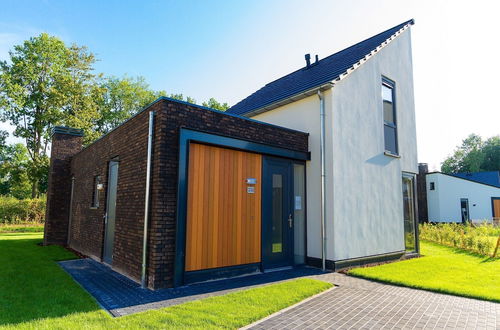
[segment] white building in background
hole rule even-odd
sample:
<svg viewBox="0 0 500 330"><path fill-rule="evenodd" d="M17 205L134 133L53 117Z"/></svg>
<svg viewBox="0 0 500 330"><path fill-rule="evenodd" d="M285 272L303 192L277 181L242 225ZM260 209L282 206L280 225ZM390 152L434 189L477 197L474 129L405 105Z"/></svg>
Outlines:
<svg viewBox="0 0 500 330"><path fill-rule="evenodd" d="M495 218L500 219L500 188L495 186L477 182L470 180L438 172L434 172L426 174L426 187L428 211L428 220L431 222L465 222L469 220L473 222L479 222L486 221L491 222Z"/></svg>

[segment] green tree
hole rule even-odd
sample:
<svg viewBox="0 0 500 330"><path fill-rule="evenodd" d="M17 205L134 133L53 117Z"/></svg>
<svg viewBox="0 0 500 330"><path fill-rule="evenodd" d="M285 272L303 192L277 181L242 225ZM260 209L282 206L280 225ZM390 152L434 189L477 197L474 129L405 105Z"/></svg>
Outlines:
<svg viewBox="0 0 500 330"><path fill-rule="evenodd" d="M493 136L485 141L482 149L484 156L482 164L482 168L486 171L491 171L500 170L500 136Z"/></svg>
<svg viewBox="0 0 500 330"><path fill-rule="evenodd" d="M469 172L490 171L495 171L500 170L500 136L493 137L485 141L477 134L472 134L462 141L462 145L456 148L453 154L446 159L442 164L441 169L443 173Z"/></svg>
<svg viewBox="0 0 500 330"><path fill-rule="evenodd" d="M48 164L47 151L50 140L50 131L55 125L66 124L85 129L88 139L91 139L93 122L98 113L98 105L99 87L96 82L97 76L93 74L94 55L85 48L74 45L68 47L58 38L43 33L38 36L31 38L20 45L14 46L14 50L9 52L11 62L4 61L0 62L0 114L3 120L8 120L15 128L13 135L24 139L29 154L30 162L28 174L31 181L31 197L38 197L40 184Z"/></svg>
<svg viewBox="0 0 500 330"><path fill-rule="evenodd" d="M112 77L104 79L101 86L104 92L103 96L100 103L100 116L96 122L96 127L95 131L101 134L105 134L138 112L144 107L159 97L165 95L165 91L155 91L151 90L143 77L130 78L126 76L122 78Z"/></svg>
<svg viewBox="0 0 500 330"><path fill-rule="evenodd" d="M5 142L8 135L7 131L0 131L0 195L10 195L19 198L26 198L30 196L31 192L31 187L28 176L29 157L26 149L24 145L20 143L9 145Z"/></svg>
<svg viewBox="0 0 500 330"><path fill-rule="evenodd" d="M226 103L221 103L216 100L217 99L211 98L206 102L203 102L202 104L203 106L218 110L223 111L227 111L225 110L229 109L229 105Z"/></svg>

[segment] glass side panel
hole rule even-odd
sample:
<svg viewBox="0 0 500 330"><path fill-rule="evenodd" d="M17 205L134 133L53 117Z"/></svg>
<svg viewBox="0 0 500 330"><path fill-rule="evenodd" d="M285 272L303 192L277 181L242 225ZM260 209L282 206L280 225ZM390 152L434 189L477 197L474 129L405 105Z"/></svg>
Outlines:
<svg viewBox="0 0 500 330"><path fill-rule="evenodd" d="M283 250L283 176L280 174L273 174L272 177L272 233L271 237L272 241L272 253L281 253Z"/></svg>
<svg viewBox="0 0 500 330"><path fill-rule="evenodd" d="M403 176L403 195L404 217L404 226L405 244L405 248L407 252L412 252L416 251L415 223L415 217L414 182L414 176Z"/></svg>
<svg viewBox="0 0 500 330"><path fill-rule="evenodd" d="M397 145L396 128L386 125L384 125L384 132L385 146L385 150L390 152L393 154L398 154Z"/></svg>
<svg viewBox="0 0 500 330"><path fill-rule="evenodd" d="M294 215L293 219L294 237L294 264L305 264L305 219L306 215L305 204L305 166L302 164L293 164L294 184L294 197L293 204Z"/></svg>
<svg viewBox="0 0 500 330"><path fill-rule="evenodd" d="M391 102L385 101L383 102L384 114L384 122L387 123L395 125L395 122L393 105Z"/></svg>

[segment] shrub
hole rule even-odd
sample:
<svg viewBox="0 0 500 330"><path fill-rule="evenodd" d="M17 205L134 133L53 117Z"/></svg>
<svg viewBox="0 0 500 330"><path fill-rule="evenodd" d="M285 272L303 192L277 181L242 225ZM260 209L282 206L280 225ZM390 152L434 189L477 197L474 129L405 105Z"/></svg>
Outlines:
<svg viewBox="0 0 500 330"><path fill-rule="evenodd" d="M499 229L489 224L483 223L482 225L458 224L442 224L424 224L420 225L420 238L426 240L445 245L467 250L473 252L484 255L488 255L493 252L494 247L494 243L491 237L500 235Z"/></svg>
<svg viewBox="0 0 500 330"><path fill-rule="evenodd" d="M0 224L8 224L31 223L43 223L45 215L45 206L46 202L45 197L32 199L17 199L13 197L6 197L0 196Z"/></svg>

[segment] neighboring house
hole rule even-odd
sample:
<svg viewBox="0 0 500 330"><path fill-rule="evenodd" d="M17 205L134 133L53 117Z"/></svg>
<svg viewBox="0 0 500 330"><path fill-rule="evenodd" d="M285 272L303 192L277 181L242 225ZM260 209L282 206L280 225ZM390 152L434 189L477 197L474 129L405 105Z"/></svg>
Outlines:
<svg viewBox="0 0 500 330"><path fill-rule="evenodd" d="M486 184L498 187L500 188L500 171L485 171L483 172L472 172L452 173L451 175L469 180Z"/></svg>
<svg viewBox="0 0 500 330"><path fill-rule="evenodd" d="M228 112L310 133L309 144L312 160L306 163L307 183L307 231L308 235L307 254L311 262L318 264L323 256L331 268L342 266L361 259L398 255L405 251L417 251L415 220L415 176L418 170L410 28L414 20L410 20L321 60L310 64L308 55L306 66L266 85L228 110ZM321 241L322 223L325 231L325 245ZM322 166L322 153L325 161ZM324 186L321 182L324 173ZM322 142L322 126L324 133Z"/></svg>
<svg viewBox="0 0 500 330"><path fill-rule="evenodd" d="M80 130L56 126L53 133L44 243L49 244L65 244L154 289L304 264L334 269L370 262L399 258L406 253L418 252L416 221L415 178L417 166L410 31L413 21L407 21L382 33L316 62L271 83L233 107L226 113L163 97L123 124L82 150Z"/></svg>
<svg viewBox="0 0 500 330"><path fill-rule="evenodd" d="M496 219L500 222L500 187L479 182L457 176L454 174L446 174L438 172L432 172L425 175L425 184L419 185L419 190L424 190L419 192L419 196L425 197L427 206L427 219L420 219L421 221L438 222L453 222L464 223L468 221L476 222L491 221Z"/></svg>

